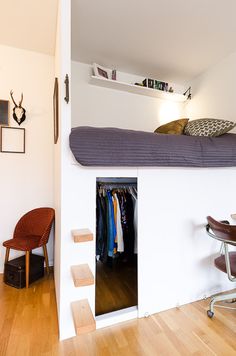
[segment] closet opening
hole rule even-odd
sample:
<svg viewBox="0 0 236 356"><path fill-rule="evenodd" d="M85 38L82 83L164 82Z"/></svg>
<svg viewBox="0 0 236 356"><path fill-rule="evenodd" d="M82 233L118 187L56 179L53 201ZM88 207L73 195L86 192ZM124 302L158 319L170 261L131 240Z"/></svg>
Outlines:
<svg viewBox="0 0 236 356"><path fill-rule="evenodd" d="M96 279L95 316L105 315L109 317L109 313L120 311L127 311L133 309L130 307L137 307L138 303L137 268L138 257L137 234L137 207L138 201L137 178L97 178L96 187Z"/></svg>

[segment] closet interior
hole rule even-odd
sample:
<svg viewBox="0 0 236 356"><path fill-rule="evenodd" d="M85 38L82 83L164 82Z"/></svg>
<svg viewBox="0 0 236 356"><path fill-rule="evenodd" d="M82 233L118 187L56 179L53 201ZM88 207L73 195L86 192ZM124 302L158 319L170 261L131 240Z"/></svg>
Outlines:
<svg viewBox="0 0 236 356"><path fill-rule="evenodd" d="M138 256L137 235L137 213L138 203L137 178L97 178L96 197L96 284L95 315L97 316L124 309L138 305L137 280L137 260Z"/></svg>

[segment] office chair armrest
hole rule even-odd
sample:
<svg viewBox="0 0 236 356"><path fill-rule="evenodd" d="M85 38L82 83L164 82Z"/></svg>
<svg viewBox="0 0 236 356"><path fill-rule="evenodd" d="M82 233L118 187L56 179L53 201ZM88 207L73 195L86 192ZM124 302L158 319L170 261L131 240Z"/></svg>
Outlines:
<svg viewBox="0 0 236 356"><path fill-rule="evenodd" d="M206 231L208 235L217 240L224 243L230 244L234 246L236 246L236 241L230 240L229 240L216 236L212 231L209 224L207 224L206 227ZM229 225L229 222L225 222L223 223L228 223Z"/></svg>
<svg viewBox="0 0 236 356"><path fill-rule="evenodd" d="M219 222L230 225L230 222L226 220L222 220Z"/></svg>
<svg viewBox="0 0 236 356"><path fill-rule="evenodd" d="M225 241L224 239L217 236L213 233L209 224L205 224L207 225L205 226L207 234L211 237L222 242L226 242Z"/></svg>
<svg viewBox="0 0 236 356"><path fill-rule="evenodd" d="M219 222L230 225L229 221L225 220L222 220ZM210 229L210 225L208 224L207 223L206 228L207 233L208 233ZM215 238L217 238L215 236L214 234L214 239ZM213 237L212 235L209 236L212 236Z"/></svg>
<svg viewBox="0 0 236 356"><path fill-rule="evenodd" d="M231 267L229 254L228 245L227 243L224 243L225 257L226 269L228 277L230 281L234 282L236 281L236 277L233 276L231 272Z"/></svg>

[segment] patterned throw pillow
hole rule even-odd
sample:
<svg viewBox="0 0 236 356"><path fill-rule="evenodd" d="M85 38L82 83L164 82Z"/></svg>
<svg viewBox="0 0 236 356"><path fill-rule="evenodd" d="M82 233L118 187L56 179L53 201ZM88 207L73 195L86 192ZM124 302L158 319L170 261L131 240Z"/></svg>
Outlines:
<svg viewBox="0 0 236 356"><path fill-rule="evenodd" d="M170 122L159 127L153 132L156 133L171 134L175 134L179 135L183 134L184 130L185 127L188 122L189 119L183 118L185 119L181 119Z"/></svg>
<svg viewBox="0 0 236 356"><path fill-rule="evenodd" d="M207 136L214 137L222 135L226 133L236 126L236 123L229 121L217 119L210 119L207 118L203 119L199 119L191 121L187 122L189 123L185 126L184 135L195 136Z"/></svg>

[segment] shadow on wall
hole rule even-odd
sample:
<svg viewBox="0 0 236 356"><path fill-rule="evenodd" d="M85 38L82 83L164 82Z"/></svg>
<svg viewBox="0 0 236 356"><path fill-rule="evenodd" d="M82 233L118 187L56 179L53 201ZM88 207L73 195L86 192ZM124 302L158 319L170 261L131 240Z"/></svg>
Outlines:
<svg viewBox="0 0 236 356"><path fill-rule="evenodd" d="M199 241L199 235L196 236L196 234L199 234L199 232L206 233L205 229L206 223L198 224L194 223L194 221L190 220L185 224L185 228L187 228L189 233L189 237L193 239L197 238Z"/></svg>
<svg viewBox="0 0 236 356"><path fill-rule="evenodd" d="M219 255L219 253L214 253L212 254L201 259L200 259L198 264L200 268L204 271L207 276L205 287L203 291L202 290L202 295L203 297L207 297L217 293L222 290L222 284L218 283L219 277L219 273L221 273L214 266L214 261ZM209 291L209 285L208 281L212 281L210 282L211 287ZM216 284L211 285L213 280Z"/></svg>

